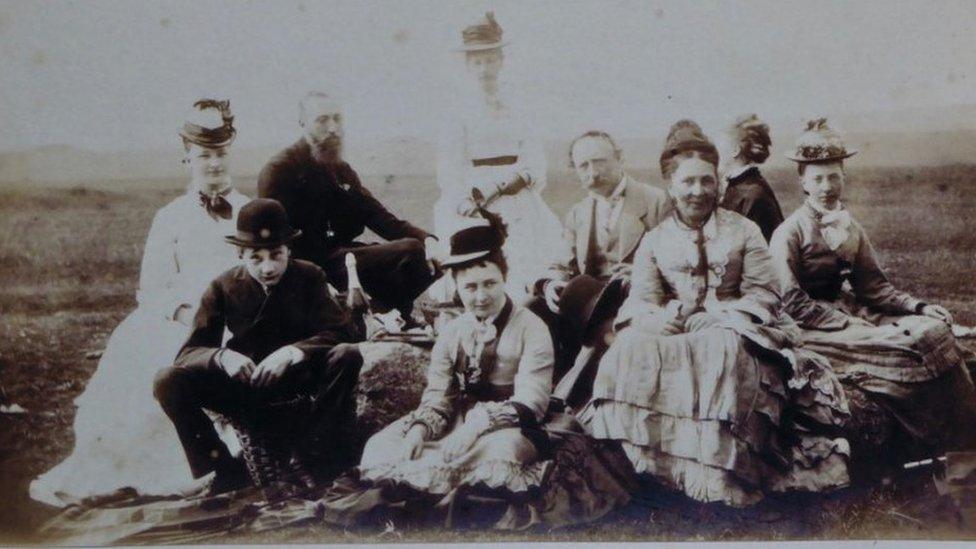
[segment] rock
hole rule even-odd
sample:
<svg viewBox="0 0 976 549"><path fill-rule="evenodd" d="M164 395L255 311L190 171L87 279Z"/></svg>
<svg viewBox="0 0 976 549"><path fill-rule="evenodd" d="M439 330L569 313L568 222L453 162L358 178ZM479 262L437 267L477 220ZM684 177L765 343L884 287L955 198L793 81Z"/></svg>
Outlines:
<svg viewBox="0 0 976 549"><path fill-rule="evenodd" d="M365 342L358 345L365 360L360 375L357 393L357 409L358 427L357 434L364 443L367 438L395 420L416 408L419 403L421 394L426 384L426 372L430 357L430 350L405 343L393 342Z"/></svg>

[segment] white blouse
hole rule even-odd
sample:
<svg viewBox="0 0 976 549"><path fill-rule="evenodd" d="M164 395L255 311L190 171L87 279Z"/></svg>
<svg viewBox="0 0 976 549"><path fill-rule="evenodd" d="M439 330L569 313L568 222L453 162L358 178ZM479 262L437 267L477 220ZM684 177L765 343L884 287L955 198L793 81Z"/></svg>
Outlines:
<svg viewBox="0 0 976 549"><path fill-rule="evenodd" d="M189 191L157 211L150 228L143 254L137 297L140 310L160 319L172 320L179 307L188 306L194 311L206 286L221 273L239 263L236 247L224 241L223 237L236 232L236 215L250 198L233 189L226 197L234 209L231 219L213 219L201 204L196 191Z"/></svg>

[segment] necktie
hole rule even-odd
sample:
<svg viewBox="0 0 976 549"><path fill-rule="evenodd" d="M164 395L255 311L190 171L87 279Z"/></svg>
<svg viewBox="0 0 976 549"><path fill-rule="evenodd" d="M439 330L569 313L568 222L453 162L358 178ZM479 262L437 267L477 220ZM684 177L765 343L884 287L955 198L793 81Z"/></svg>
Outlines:
<svg viewBox="0 0 976 549"><path fill-rule="evenodd" d="M199 191L199 197L200 203L206 210L212 219L217 220L218 218L231 219L233 212L233 207L225 197L230 192L230 188L212 195Z"/></svg>

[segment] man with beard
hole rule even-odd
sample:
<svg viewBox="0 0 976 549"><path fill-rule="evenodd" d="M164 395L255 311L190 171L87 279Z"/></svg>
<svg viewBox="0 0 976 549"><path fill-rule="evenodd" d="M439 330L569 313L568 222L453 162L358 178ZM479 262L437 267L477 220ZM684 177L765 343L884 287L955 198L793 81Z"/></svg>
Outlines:
<svg viewBox="0 0 976 549"><path fill-rule="evenodd" d="M258 182L258 196L277 200L283 204L291 221L303 233L292 244L295 257L313 262L324 269L333 285L344 288L348 281L344 258L349 251L355 255L359 276L365 290L381 308L396 308L410 325L413 302L435 279L431 261L437 246L436 237L390 213L362 184L355 170L342 159L343 120L341 106L333 97L321 92L309 92L300 103L300 123L304 136L295 143L271 159L261 171ZM389 242L369 245L355 241L367 227Z"/></svg>
<svg viewBox="0 0 976 549"><path fill-rule="evenodd" d="M574 139L570 147L570 161L587 196L571 208L564 221L563 248L560 259L533 284L534 297L527 306L547 323L556 348L555 381L567 373L585 343L580 323L581 312L576 305L586 287L602 285L605 290L612 281L618 281L623 292L613 291L618 297L605 306L617 308L628 293L634 253L643 235L658 224L670 210L670 203L666 193L659 188L637 182L624 171L620 149L610 135L601 131L589 131ZM587 355L595 362L604 349L603 342L597 342L595 350ZM573 305L566 307L564 301L572 301Z"/></svg>

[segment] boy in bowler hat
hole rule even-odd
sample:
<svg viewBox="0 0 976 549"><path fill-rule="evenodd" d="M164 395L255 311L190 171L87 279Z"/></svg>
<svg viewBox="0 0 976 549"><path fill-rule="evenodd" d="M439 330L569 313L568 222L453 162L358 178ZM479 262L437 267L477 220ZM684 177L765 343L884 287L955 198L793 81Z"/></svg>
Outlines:
<svg viewBox="0 0 976 549"><path fill-rule="evenodd" d="M227 242L238 247L241 264L216 277L202 296L189 338L180 351L173 366L160 371L154 383L154 395L175 426L193 474L198 478L216 470L212 493L246 485L244 471L219 438L204 409L227 416L239 433L251 479L260 486L272 483L283 470L293 475L308 489L358 459L343 435L355 419L355 388L363 358L353 342L356 333L347 314L328 292L326 274L312 263L291 258L288 244L301 233L290 226L283 206L273 199L254 199L239 211L236 234L225 237ZM223 344L225 327L232 336Z"/></svg>

